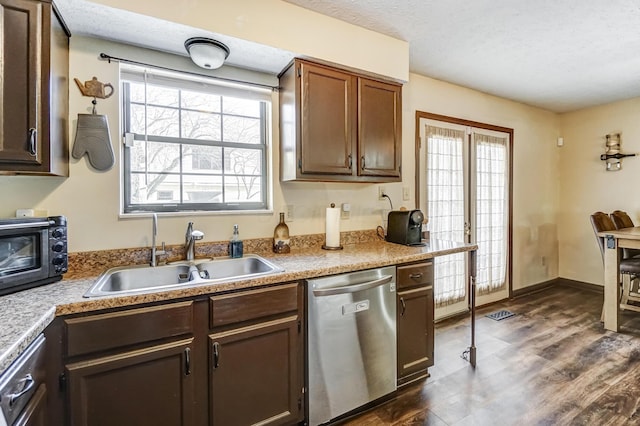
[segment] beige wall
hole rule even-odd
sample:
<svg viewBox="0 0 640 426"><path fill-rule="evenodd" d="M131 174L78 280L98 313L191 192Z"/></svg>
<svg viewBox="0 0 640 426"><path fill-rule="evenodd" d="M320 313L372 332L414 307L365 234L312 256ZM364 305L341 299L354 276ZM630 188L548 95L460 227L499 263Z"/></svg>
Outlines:
<svg viewBox="0 0 640 426"><path fill-rule="evenodd" d="M558 274L558 248L556 218L559 200L558 169L560 151L555 144L560 131L557 114L418 75L412 74L403 92L404 127L403 166L406 185L414 175L413 154L414 115L417 110L486 123L514 129L513 182L513 288L517 289L556 278Z"/></svg>
<svg viewBox="0 0 640 426"><path fill-rule="evenodd" d="M560 166L561 198L558 221L560 246L560 277L602 285L603 281L603 271L602 260L588 216L597 211L609 212L618 209L627 211L636 224L640 224L640 194L637 189L640 178L640 156L622 159L622 170L615 172L606 172L604 163L598 157L605 152L605 134L622 132L622 153L640 153L640 97L630 100L613 103L561 115L560 119L564 145L561 149Z"/></svg>
<svg viewBox="0 0 640 426"><path fill-rule="evenodd" d="M414 119L416 110L420 110L515 128L514 171L514 285L516 289L557 277L558 256L556 222L559 199L558 177L559 149L554 146L560 131L556 114L417 75L411 74L403 90L403 183L384 184L396 207L405 206L411 208L415 204L414 171ZM79 160L71 159L69 178L0 177L0 216L12 216L17 208L47 209L50 214L64 214L70 219L69 244L71 252L143 246L149 245L151 223L149 217L120 218L120 159L119 100L114 96L98 103L98 112L108 115L116 157L116 165L108 172L97 172L90 168L85 158ZM182 243L187 221L194 221L197 228L205 232L205 241L218 241L228 238L234 223L238 222L243 238L269 237L278 221L277 214L287 204L293 205L295 220L288 224L293 235L324 232L324 208L330 204L349 202L352 208L351 219L341 221L341 230L373 229L381 223L381 211L388 208L388 202L377 200L378 184L320 183L280 183L278 173L278 150L274 149L271 163L274 176L273 201L274 211L261 214L243 214L169 215L160 217L159 240L174 244ZM408 67L406 44L398 46L403 59L387 72L372 58L378 35L339 23L280 2L275 2L283 11L311 21L314 31L326 33L328 24L332 30L351 32L356 40L353 44L317 42L312 30L296 40L302 46L311 45L306 54L393 76L403 74ZM118 82L118 64L98 60L98 53L105 51L113 55L140 58L133 48L90 38L75 36L71 39L70 76L85 80L95 75L104 82ZM90 111L90 99L82 97L73 85L70 89L70 149L73 144L77 114ZM278 39L271 33L264 43L293 50L285 33ZM228 34L251 39L249 28L224 28ZM277 108L274 108L272 141L279 141ZM348 59L354 49L364 43L367 47L360 58ZM410 200L402 201L402 187L409 187ZM209 2L194 1L193 6L208 7ZM160 11L172 10L167 1ZM117 0L104 0L105 4L116 5ZM196 19L189 14L180 19ZM122 2L136 6L139 2Z"/></svg>

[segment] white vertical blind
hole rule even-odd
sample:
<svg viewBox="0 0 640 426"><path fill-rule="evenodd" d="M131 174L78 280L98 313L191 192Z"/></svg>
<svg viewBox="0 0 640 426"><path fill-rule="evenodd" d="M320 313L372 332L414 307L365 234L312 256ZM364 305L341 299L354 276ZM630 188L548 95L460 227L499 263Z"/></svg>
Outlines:
<svg viewBox="0 0 640 426"><path fill-rule="evenodd" d="M473 137L475 149L476 167L476 222L475 227L477 244L479 248L477 254L477 269L476 282L478 294L487 294L502 288L506 285L507 253L507 234L508 213L507 199L508 195L507 178L507 139L474 132Z"/></svg>
<svg viewBox="0 0 640 426"><path fill-rule="evenodd" d="M426 125L427 152L427 191L429 227L432 238L464 242L465 202L463 146L466 132L458 130ZM434 258L434 299L437 306L443 306L455 303L465 299L465 260L463 253Z"/></svg>

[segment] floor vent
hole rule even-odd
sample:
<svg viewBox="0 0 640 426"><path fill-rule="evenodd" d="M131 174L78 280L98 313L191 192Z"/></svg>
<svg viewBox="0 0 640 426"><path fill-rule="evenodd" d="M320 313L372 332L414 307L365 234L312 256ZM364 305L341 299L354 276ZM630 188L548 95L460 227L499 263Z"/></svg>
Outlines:
<svg viewBox="0 0 640 426"><path fill-rule="evenodd" d="M499 321L515 316L516 314L512 312L505 310L499 310L501 311L494 312L490 314L485 315L485 316L494 320Z"/></svg>

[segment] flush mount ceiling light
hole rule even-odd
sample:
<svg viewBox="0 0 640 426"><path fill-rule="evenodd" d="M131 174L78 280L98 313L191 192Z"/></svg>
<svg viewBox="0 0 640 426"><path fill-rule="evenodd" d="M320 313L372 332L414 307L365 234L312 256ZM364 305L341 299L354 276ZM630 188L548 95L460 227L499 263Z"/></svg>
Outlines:
<svg viewBox="0 0 640 426"><path fill-rule="evenodd" d="M194 37L185 41L185 47L191 58L194 63L199 66L206 69L216 69L222 66L225 60L228 56L230 52L229 48L224 44L218 41L212 39L200 37Z"/></svg>

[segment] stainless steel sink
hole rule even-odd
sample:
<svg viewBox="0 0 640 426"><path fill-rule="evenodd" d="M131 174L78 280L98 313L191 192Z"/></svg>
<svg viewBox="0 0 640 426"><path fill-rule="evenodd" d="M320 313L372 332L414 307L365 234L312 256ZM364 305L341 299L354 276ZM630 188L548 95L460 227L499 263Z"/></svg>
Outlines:
<svg viewBox="0 0 640 426"><path fill-rule="evenodd" d="M257 255L248 255L241 258L223 258L201 262L181 262L163 266L151 267L145 265L113 268L106 271L83 296L87 298L113 295L151 293L150 292L179 288L224 283L261 276L283 271L282 268Z"/></svg>

